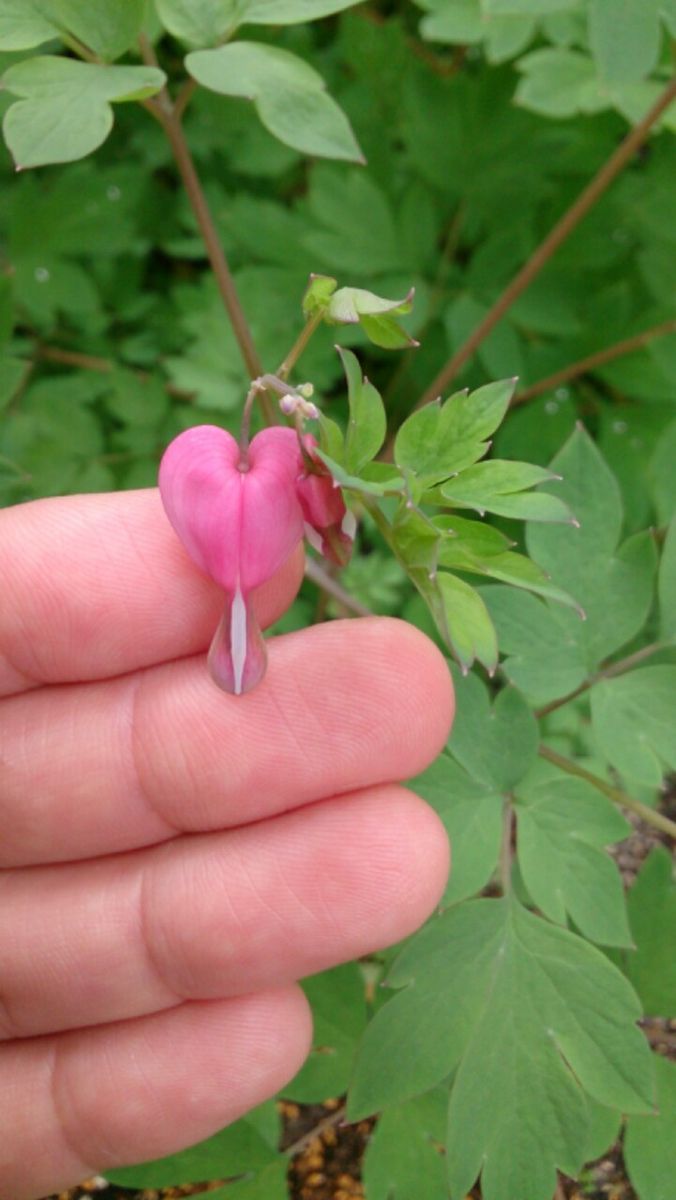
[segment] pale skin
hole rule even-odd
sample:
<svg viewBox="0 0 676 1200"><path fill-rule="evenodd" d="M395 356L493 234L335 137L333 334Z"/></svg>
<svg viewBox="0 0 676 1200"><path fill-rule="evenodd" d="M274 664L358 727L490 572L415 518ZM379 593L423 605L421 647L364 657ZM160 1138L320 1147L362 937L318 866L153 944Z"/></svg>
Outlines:
<svg viewBox="0 0 676 1200"><path fill-rule="evenodd" d="M156 491L45 500L0 512L0 1200L32 1200L117 1165L163 1156L205 1138L281 1089L299 1068L311 1045L311 1019L296 980L400 940L421 924L439 902L449 869L447 840L436 814L399 782L424 769L445 743L453 714L449 675L442 656L422 634L401 622L377 618L333 622L272 640L265 682L243 698L220 693L207 676L204 654L221 612L219 591L192 566L165 518ZM256 597L262 625L271 624L292 602L303 571L300 552Z"/></svg>

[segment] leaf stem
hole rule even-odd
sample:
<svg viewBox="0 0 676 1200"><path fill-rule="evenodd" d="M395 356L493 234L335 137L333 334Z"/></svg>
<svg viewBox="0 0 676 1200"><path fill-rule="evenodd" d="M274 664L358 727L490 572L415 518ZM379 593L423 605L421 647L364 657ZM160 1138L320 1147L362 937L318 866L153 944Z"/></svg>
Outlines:
<svg viewBox="0 0 676 1200"><path fill-rule="evenodd" d="M321 323L325 312L319 308L307 321L292 347L278 368L276 374L281 380L286 380L291 371L302 354L314 333Z"/></svg>
<svg viewBox="0 0 676 1200"><path fill-rule="evenodd" d="M641 349L655 338L676 333L676 319L672 319L589 355L582 359L541 380L519 392L512 398L511 407L519 405L534 398L620 357Z"/></svg>
<svg viewBox="0 0 676 1200"><path fill-rule="evenodd" d="M371 610L342 586L339 581L335 578L316 560L307 557L305 567L305 576L324 593L332 597L344 606L346 610L359 617L374 615Z"/></svg>
<svg viewBox="0 0 676 1200"><path fill-rule="evenodd" d="M540 272L551 257L600 198L645 141L655 123L676 97L676 79L672 79L654 104L638 124L631 130L509 283L480 323L440 371L426 390L416 407L421 407L442 394L516 300Z"/></svg>
<svg viewBox="0 0 676 1200"><path fill-rule="evenodd" d="M655 642L644 647L602 669L594 675L590 677L569 693L535 710L535 717L540 719L559 709L591 688L598 682L616 677L624 673L653 655L667 648L667 643Z"/></svg>
<svg viewBox="0 0 676 1200"><path fill-rule="evenodd" d="M584 780L606 796L619 806L633 812L648 824L676 839L676 822L638 800L630 796L621 789L610 784L599 776L587 770L572 760L567 758L542 743L538 751L541 756L567 773Z"/></svg>

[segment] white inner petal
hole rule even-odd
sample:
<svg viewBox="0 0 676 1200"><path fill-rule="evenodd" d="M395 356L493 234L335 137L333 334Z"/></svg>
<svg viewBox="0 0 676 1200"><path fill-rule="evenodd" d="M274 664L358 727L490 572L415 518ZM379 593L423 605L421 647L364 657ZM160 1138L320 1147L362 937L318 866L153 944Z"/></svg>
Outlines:
<svg viewBox="0 0 676 1200"><path fill-rule="evenodd" d="M247 619L245 602L239 585L232 603L230 630L230 646L234 679L234 693L238 695L242 694L243 677L247 648Z"/></svg>

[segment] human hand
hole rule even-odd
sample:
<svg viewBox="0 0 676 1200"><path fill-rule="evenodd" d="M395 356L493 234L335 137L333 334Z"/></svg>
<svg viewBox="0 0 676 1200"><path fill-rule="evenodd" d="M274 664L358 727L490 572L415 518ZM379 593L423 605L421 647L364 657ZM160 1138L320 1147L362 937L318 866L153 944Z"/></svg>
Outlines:
<svg viewBox="0 0 676 1200"><path fill-rule="evenodd" d="M299 1068L310 1046L308 1007L294 980L399 940L422 923L442 894L449 862L445 834L434 812L394 782L422 770L445 743L452 712L450 681L442 657L425 637L402 622L376 618L333 622L274 639L265 683L243 698L224 696L207 677L204 655L223 601L217 589L194 569L168 526L155 491L41 501L0 512L2 595L0 606L0 1084L0 1198L28 1200L115 1165L162 1156L208 1136L281 1088ZM258 617L267 625L291 602L303 568L297 555L257 596Z"/></svg>

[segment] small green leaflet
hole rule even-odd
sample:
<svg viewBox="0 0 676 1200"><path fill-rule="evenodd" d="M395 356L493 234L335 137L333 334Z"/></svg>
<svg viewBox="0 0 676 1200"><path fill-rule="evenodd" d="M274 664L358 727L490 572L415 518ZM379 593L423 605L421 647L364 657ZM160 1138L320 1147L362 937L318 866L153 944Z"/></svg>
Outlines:
<svg viewBox="0 0 676 1200"><path fill-rule="evenodd" d="M473 464L486 453L489 445L487 439L501 423L507 410L515 385L515 380L505 380L486 385L470 394L462 392L454 394L442 405L440 401L427 405L409 416L398 430L393 454L398 467L416 476L424 487L430 488Z"/></svg>
<svg viewBox="0 0 676 1200"><path fill-rule="evenodd" d="M594 62L588 55L572 50L546 47L531 52L519 60L518 67L523 75L515 94L516 101L525 107L545 116L557 118L571 117L579 113L595 113L609 107L612 100L607 90L602 87L595 70Z"/></svg>
<svg viewBox="0 0 676 1200"><path fill-rule="evenodd" d="M367 1146L362 1174L368 1200L436 1200L442 1200L446 1193L445 1165L441 1150L444 1139L448 1092L443 1089L434 1089L428 1093L388 1111L381 1116Z"/></svg>
<svg viewBox="0 0 676 1200"><path fill-rule="evenodd" d="M444 824L452 846L453 864L443 899L444 905L453 904L475 894L489 882L497 866L501 842L503 822L503 796L496 790L474 778L458 764L449 752L445 750L424 773L410 782L413 790L434 807ZM462 685L460 685L460 701L462 704Z"/></svg>
<svg viewBox="0 0 676 1200"><path fill-rule="evenodd" d="M623 84L634 83L642 79L652 71L658 60L661 39L660 20L660 0L590 0L589 15L589 36L591 49L602 77L607 84Z"/></svg>
<svg viewBox="0 0 676 1200"><path fill-rule="evenodd" d="M253 100L263 125L282 142L306 154L362 162L363 157L346 116L327 92L321 76L304 60L285 50L262 43L240 41L217 48L194 51L186 57L186 68L197 82L220 94Z"/></svg>
<svg viewBox="0 0 676 1200"><path fill-rule="evenodd" d="M442 485L441 494L452 507L469 508L483 516L486 511L507 517L532 521L572 523L573 518L568 506L557 497L541 491L534 493L525 490L557 477L545 469L526 463L496 460L489 460L464 469L455 477Z"/></svg>
<svg viewBox="0 0 676 1200"><path fill-rule="evenodd" d="M450 1193L463 1198L481 1171L484 1200L552 1199L556 1167L574 1176L584 1160L588 1142L588 1096L609 1107L632 1113L650 1113L653 1103L651 1054L636 1024L641 1009L632 988L601 952L579 937L532 914L514 900L479 899L453 907L432 922L408 944L394 964L387 983L403 990L374 1016L362 1041L348 1104L350 1120L390 1107L431 1088L453 1073L446 1148Z"/></svg>
<svg viewBox="0 0 676 1200"><path fill-rule="evenodd" d="M386 469L382 479L378 478L372 481L365 477L353 476L321 449L317 448L316 452L321 459L329 469L334 479L340 486L356 492L371 496L381 496L402 491L404 484L403 478ZM369 467L382 467L386 464L369 464ZM380 476L382 472L378 471L373 473Z"/></svg>
<svg viewBox="0 0 676 1200"><path fill-rule="evenodd" d="M501 652L506 655L501 664L501 669L512 683L523 691L533 705L543 705L567 695L576 689L587 677L584 649L576 639L576 627L570 617L558 607L543 603L534 596L519 595L511 588L500 586L481 587L480 591L497 631Z"/></svg>
<svg viewBox="0 0 676 1200"><path fill-rule="evenodd" d="M135 41L143 25L146 5L144 0L90 0L53 0L54 19L63 30L73 35L97 55L106 61L112 61L121 56Z"/></svg>
<svg viewBox="0 0 676 1200"><path fill-rule="evenodd" d="M578 427L550 465L551 470L562 477L562 482L551 481L546 488L568 505L580 526L528 524L526 539L529 554L551 577L552 581L570 593L584 610L587 619L581 623L573 613L562 616L572 642L581 647L590 671L640 631L648 615L653 596L653 583L657 557L653 539L648 532L633 536L617 549L623 518L619 486L598 449L584 429Z"/></svg>
<svg viewBox="0 0 676 1200"><path fill-rule="evenodd" d="M621 964L630 981L637 990L647 1015L666 1016L676 1012L676 882L672 857L664 846L656 846L643 864L628 896L629 921L636 949L621 956Z"/></svg>
<svg viewBox="0 0 676 1200"><path fill-rule="evenodd" d="M160 90L166 78L163 72L152 67L93 64L51 56L37 56L13 65L4 73L3 84L8 91L22 98L7 110L3 124L4 135L18 168L70 161L81 158L95 150L107 137L114 123L111 102L146 98Z"/></svg>
<svg viewBox="0 0 676 1200"><path fill-rule="evenodd" d="M660 788L665 769L676 769L676 665L659 665L639 668L613 679L602 680L591 689L591 705L594 739L600 751L611 765L625 777L650 787Z"/></svg>
<svg viewBox="0 0 676 1200"><path fill-rule="evenodd" d="M676 516L671 522L664 542L660 562L658 581L658 592L660 612L660 633L663 638L672 642L676 641Z"/></svg>
<svg viewBox="0 0 676 1200"><path fill-rule="evenodd" d="M454 680L457 700L455 721L448 748L469 774L489 790L502 793L509 792L518 784L536 759L538 740L537 723L530 709L516 688L503 688L492 705L486 685L474 674L460 680L454 670Z"/></svg>
<svg viewBox="0 0 676 1200"><path fill-rule="evenodd" d="M345 445L344 466L348 472L357 473L376 456L383 443L386 431L386 418L384 406L379 393L363 375L358 361L352 352L339 347L338 351L342 361L348 384L349 417Z"/></svg>
<svg viewBox="0 0 676 1200"><path fill-rule="evenodd" d="M287 25L311 21L354 7L361 0L240 0L239 7L243 12L242 21L248 24L275 25Z"/></svg>
<svg viewBox="0 0 676 1200"><path fill-rule="evenodd" d="M331 295L325 314L327 320L340 324L360 324L370 341L386 349L399 349L418 345L395 318L411 311L413 298L413 289L402 300L390 300L382 298L364 289L349 287L345 287L336 291Z"/></svg>
<svg viewBox="0 0 676 1200"><path fill-rule="evenodd" d="M224 1178L264 1167L277 1159L276 1145L279 1137L279 1119L273 1102L269 1102L203 1142L165 1158L136 1166L119 1168L106 1172L106 1177L112 1182L128 1188L164 1188L212 1178Z"/></svg>
<svg viewBox="0 0 676 1200"><path fill-rule="evenodd" d="M603 848L629 835L631 828L612 803L584 782L556 772L532 785L526 779L516 792L518 862L525 885L535 905L551 920L564 925L568 915L586 938L604 945L632 946L621 879L616 865Z"/></svg>
<svg viewBox="0 0 676 1200"><path fill-rule="evenodd" d="M213 45L234 32L240 19L240 13L245 5L245 0L155 0L158 15L166 29L174 36L193 46L200 47Z"/></svg>
<svg viewBox="0 0 676 1200"><path fill-rule="evenodd" d="M366 1023L365 986L359 967L354 963L347 963L317 975L305 981L303 987L312 1009L313 1021L313 1047L307 1060L295 1078L285 1086L283 1095L303 1103L319 1102L329 1096L341 1095L346 1089L357 1043Z"/></svg>
<svg viewBox="0 0 676 1200"><path fill-rule="evenodd" d="M59 36L57 25L53 16L54 5L49 6L40 0L0 0L0 50L11 51L31 49Z"/></svg>
<svg viewBox="0 0 676 1200"><path fill-rule="evenodd" d="M654 1055L657 1089L657 1112L650 1117L630 1116L627 1122L624 1145L624 1157L629 1177L641 1200L673 1200L674 1182L676 1178L676 1064L664 1058Z"/></svg>
<svg viewBox="0 0 676 1200"><path fill-rule="evenodd" d="M439 571L432 580L427 577L419 582L414 575L414 580L429 604L440 631L447 645L452 649L463 669L467 672L476 658L490 673L495 670L498 660L498 650L496 634L485 605L478 592L464 581L445 571Z"/></svg>

